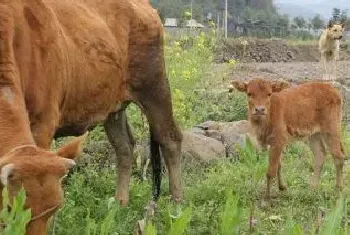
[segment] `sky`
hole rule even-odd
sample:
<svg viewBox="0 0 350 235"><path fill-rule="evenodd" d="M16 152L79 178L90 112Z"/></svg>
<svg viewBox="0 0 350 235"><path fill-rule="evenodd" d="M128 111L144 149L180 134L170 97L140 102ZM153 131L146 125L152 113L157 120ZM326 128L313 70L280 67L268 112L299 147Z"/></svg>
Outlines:
<svg viewBox="0 0 350 235"><path fill-rule="evenodd" d="M327 2L327 0L273 0L277 3L289 3L297 5L301 5L306 3L309 4L314 4ZM331 2L334 4L344 4L348 2L350 8L350 0L332 0Z"/></svg>

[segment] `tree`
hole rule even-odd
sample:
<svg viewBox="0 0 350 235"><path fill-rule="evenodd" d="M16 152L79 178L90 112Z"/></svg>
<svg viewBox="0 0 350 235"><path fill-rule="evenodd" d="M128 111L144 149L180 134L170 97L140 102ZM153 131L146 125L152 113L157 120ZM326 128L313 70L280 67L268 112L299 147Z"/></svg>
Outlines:
<svg viewBox="0 0 350 235"><path fill-rule="evenodd" d="M285 15L281 15L277 17L277 25L280 27L284 28L288 28L289 24L289 18L287 14L283 14Z"/></svg>
<svg viewBox="0 0 350 235"><path fill-rule="evenodd" d="M293 20L296 25L298 28L302 28L306 27L306 20L302 17L295 17Z"/></svg>
<svg viewBox="0 0 350 235"><path fill-rule="evenodd" d="M347 14L347 10L342 10L339 17L340 19L339 18L340 22L346 22L347 18L348 20Z"/></svg>
<svg viewBox="0 0 350 235"><path fill-rule="evenodd" d="M333 21L335 21L335 22L340 20L341 10L338 8L333 8L332 17Z"/></svg>
<svg viewBox="0 0 350 235"><path fill-rule="evenodd" d="M325 23L323 19L322 19L320 14L318 14L314 16L311 20L311 22L313 29L320 29L324 27L325 25Z"/></svg>

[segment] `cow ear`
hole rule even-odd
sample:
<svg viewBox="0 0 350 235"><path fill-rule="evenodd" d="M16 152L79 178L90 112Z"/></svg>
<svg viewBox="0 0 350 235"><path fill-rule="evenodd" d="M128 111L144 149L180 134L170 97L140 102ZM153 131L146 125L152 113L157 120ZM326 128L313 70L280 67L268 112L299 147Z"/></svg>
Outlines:
<svg viewBox="0 0 350 235"><path fill-rule="evenodd" d="M236 89L241 92L246 92L247 90L247 82L239 80L235 80L233 81L232 82L232 86Z"/></svg>
<svg viewBox="0 0 350 235"><path fill-rule="evenodd" d="M275 81L273 82L272 83L272 91L274 92L278 92L282 90L290 87L290 83L283 81Z"/></svg>
<svg viewBox="0 0 350 235"><path fill-rule="evenodd" d="M61 157L74 160L81 154L84 141L88 134L88 132L83 135L75 138L65 145L57 150L56 154Z"/></svg>

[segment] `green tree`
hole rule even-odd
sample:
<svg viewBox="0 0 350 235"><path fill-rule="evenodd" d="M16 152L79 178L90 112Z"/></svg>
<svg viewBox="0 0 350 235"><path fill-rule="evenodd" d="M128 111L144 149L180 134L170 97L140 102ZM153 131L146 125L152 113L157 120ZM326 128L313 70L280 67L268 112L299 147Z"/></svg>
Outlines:
<svg viewBox="0 0 350 235"><path fill-rule="evenodd" d="M306 27L306 20L302 17L295 17L293 20L296 25L298 28L302 28Z"/></svg>
<svg viewBox="0 0 350 235"><path fill-rule="evenodd" d="M325 25L325 23L323 19L322 19L320 14L318 14L314 16L311 20L311 22L313 29L320 29L324 27Z"/></svg>
<svg viewBox="0 0 350 235"><path fill-rule="evenodd" d="M333 21L339 21L340 20L341 10L338 8L333 8L332 17Z"/></svg>
<svg viewBox="0 0 350 235"><path fill-rule="evenodd" d="M342 10L339 17L340 19L339 18L340 22L346 22L347 18L348 20L347 14L347 10Z"/></svg>

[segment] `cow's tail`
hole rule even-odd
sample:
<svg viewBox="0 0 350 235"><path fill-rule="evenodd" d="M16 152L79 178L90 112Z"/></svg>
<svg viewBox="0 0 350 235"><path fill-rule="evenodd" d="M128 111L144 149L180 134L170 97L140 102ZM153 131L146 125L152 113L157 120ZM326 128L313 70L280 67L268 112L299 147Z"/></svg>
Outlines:
<svg viewBox="0 0 350 235"><path fill-rule="evenodd" d="M153 181L153 198L156 202L157 201L160 195L160 191L162 176L162 164L161 160L160 147L159 143L155 140L152 132L151 131L150 138L150 151L151 157L150 155L152 167Z"/></svg>

